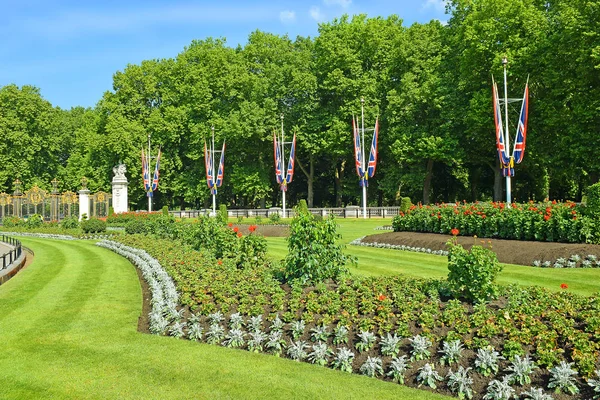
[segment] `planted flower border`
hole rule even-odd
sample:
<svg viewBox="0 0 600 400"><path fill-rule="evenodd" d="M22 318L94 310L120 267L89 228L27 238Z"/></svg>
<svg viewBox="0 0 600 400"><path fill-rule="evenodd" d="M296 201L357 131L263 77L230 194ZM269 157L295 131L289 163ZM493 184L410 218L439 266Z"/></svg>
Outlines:
<svg viewBox="0 0 600 400"><path fill-rule="evenodd" d="M119 239L134 247L144 248L165 266L181 294L177 311L163 311L162 315L168 322L166 327L163 321L154 332L234 348L267 353L396 382L466 398L502 399L502 392L548 398L548 392L557 390L568 394L567 398L590 398L598 394L593 383L599 380L600 299L563 293L552 293L540 288L509 287L503 289L499 300L490 304L471 305L443 297L443 282L411 279L402 277L352 278L336 284L329 283L307 288L281 285L272 278L272 271L264 265L240 268L226 259L214 259L177 242L137 236L126 236Z"/></svg>

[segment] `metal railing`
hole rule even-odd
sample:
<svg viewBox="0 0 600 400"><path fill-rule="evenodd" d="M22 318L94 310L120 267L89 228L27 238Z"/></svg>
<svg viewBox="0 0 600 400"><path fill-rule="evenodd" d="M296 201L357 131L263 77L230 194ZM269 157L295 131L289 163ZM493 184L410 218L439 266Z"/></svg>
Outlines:
<svg viewBox="0 0 600 400"><path fill-rule="evenodd" d="M269 209L232 209L228 210L229 217L243 217L247 218L256 217L262 217L267 218L274 214L278 214L282 217L287 218L291 218L295 216L295 209L287 209L284 216L282 208L271 208ZM308 208L312 214L322 216L333 215L340 218L363 218L362 208L355 206L349 206L344 208ZM368 207L366 213L368 218L381 218L392 217L399 214L400 207ZM175 217L184 218L196 218L207 214L212 210L206 209L188 210L169 211L169 213Z"/></svg>
<svg viewBox="0 0 600 400"><path fill-rule="evenodd" d="M0 257L2 260L2 268L0 269L5 269L21 256L22 252L22 246L20 241L9 236L1 235L0 237L0 241L9 245L14 246L14 248L3 254Z"/></svg>

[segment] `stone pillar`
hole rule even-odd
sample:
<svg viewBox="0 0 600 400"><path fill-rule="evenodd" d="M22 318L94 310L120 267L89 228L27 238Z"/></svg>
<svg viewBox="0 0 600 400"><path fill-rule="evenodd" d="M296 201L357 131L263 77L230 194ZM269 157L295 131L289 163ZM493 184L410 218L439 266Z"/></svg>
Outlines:
<svg viewBox="0 0 600 400"><path fill-rule="evenodd" d="M83 217L84 213L86 215L89 220L90 214L90 201L89 197L90 191L87 189L83 189L79 191L79 221L81 221Z"/></svg>
<svg viewBox="0 0 600 400"><path fill-rule="evenodd" d="M120 164L112 170L115 174L112 181L112 195L113 209L115 213L122 213L128 211L128 183L127 179L125 175L126 169L124 164Z"/></svg>

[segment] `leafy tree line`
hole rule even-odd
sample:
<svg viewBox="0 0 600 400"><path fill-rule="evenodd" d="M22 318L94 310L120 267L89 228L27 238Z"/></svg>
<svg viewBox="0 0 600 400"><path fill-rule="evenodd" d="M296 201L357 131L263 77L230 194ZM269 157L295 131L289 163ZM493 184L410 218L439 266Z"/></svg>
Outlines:
<svg viewBox="0 0 600 400"><path fill-rule="evenodd" d="M586 0L513 0L505 2L490 0L456 0L449 3L447 25L437 21L405 27L399 17L346 16L320 25L316 38L280 36L260 31L252 32L244 46L228 47L223 39L195 40L173 59L147 60L114 73L113 90L106 92L93 109L60 110L42 98L36 87L8 85L0 89L0 190L11 191L14 178L48 187L51 178L58 177L63 188L75 190L82 175L88 177L91 190L109 190L113 166L121 159L128 167L131 201L144 208L139 152L150 134L154 146L163 148L157 206L192 207L206 206L210 195L204 179L203 144L214 125L218 143L227 140L225 179L217 200L232 207L277 205L281 196L273 176L272 131L279 130L281 113L288 138L296 131L298 139L296 175L287 195L293 202L306 197L309 206L359 204L360 193L353 160L351 117L360 114L360 97L365 97L365 124L372 127L378 115L380 120L380 159L375 178L369 181L370 205L395 204L402 195L423 202L487 199L504 199L504 185L496 155L491 93L492 74L502 84L502 56L508 56L509 97L521 98L528 75L530 87L530 113L526 155L513 180L514 199L521 200L551 198L579 200L583 188L600 178L600 163L596 154L600 141L600 3ZM511 132L515 132L520 103L510 107Z"/></svg>

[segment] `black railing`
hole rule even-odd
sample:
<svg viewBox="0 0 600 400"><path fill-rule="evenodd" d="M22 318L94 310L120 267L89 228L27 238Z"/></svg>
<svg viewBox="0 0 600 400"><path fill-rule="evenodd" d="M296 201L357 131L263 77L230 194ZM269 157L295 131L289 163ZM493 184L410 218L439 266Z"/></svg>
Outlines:
<svg viewBox="0 0 600 400"><path fill-rule="evenodd" d="M21 256L22 252L22 246L20 241L9 236L1 235L0 237L0 241L9 245L14 246L14 249L8 251L0 256L2 260L2 269L5 269Z"/></svg>

